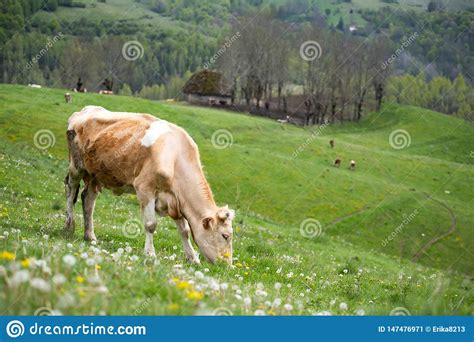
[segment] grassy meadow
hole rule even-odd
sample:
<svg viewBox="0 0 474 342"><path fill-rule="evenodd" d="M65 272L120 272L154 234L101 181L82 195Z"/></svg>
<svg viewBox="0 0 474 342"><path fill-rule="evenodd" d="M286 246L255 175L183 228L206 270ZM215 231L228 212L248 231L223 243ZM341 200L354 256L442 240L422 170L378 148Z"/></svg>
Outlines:
<svg viewBox="0 0 474 342"><path fill-rule="evenodd" d="M472 249L474 218L472 185L474 180L474 128L471 123L424 109L387 104L381 112L368 114L361 122L315 128L302 128L244 114L169 102L155 102L131 97L73 94L73 104L64 104L64 89L36 89L13 85L0 85L0 297L1 315L63 314L82 315L243 315L387 315L391 314L472 315L474 306ZM140 231L138 202L133 195L114 196L106 190L98 198L95 214L95 231L99 242L92 244L83 241L81 203L76 204L76 232L73 238L65 239L61 234L65 216L65 199L63 181L67 167L67 149L65 135L67 118L86 105L100 105L110 110L149 113L177 124L186 129L199 145L206 174L218 204L229 204L237 213L234 223L234 266L186 264L179 236L171 219L161 218L155 237L156 259L146 259L143 252L144 234ZM343 160L340 169L331 166L336 158ZM349 170L349 160L356 160L356 170ZM335 140L335 148L328 146L331 139Z"/></svg>

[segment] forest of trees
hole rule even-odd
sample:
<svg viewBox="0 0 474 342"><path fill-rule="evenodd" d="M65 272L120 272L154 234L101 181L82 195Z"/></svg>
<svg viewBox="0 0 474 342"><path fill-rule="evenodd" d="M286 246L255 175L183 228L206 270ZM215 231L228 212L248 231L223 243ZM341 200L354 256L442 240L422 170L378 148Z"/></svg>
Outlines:
<svg viewBox="0 0 474 342"><path fill-rule="evenodd" d="M474 106L472 80L469 75L474 75L474 13L446 11L436 8L429 12L394 11L389 8L359 11L361 15L369 24L352 34L341 19L335 27L325 22L332 10L321 11L309 0L286 2L260 10L263 2L258 0L202 0L134 0L139 4L177 24L157 27L147 24L148 15L141 20L106 17L96 20L80 16L70 22L52 14L63 8L77 7L79 11L87 5L78 0L3 0L0 9L1 83L36 83L51 87L73 88L80 76L89 92L100 90L105 78L113 80L113 92L155 99L177 98L184 83L192 73L208 66L211 57L237 32L242 33L210 67L221 71L229 82L234 102L258 107L269 101L276 101L276 109L285 111L289 96L298 95L304 97L299 110L305 113L307 123L320 123L324 121L359 120L366 110L379 109L383 99L421 106L471 119ZM416 41L387 68L381 67L407 37L414 32L418 33ZM301 59L300 48L306 41L317 41L321 48L320 57L310 60ZM123 58L123 46L130 41L140 42L140 58L132 61Z"/></svg>

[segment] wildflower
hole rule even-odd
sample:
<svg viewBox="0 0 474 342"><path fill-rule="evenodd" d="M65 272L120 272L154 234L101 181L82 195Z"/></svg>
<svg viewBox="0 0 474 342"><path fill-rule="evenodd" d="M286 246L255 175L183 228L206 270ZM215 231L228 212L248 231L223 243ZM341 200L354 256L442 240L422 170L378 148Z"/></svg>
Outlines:
<svg viewBox="0 0 474 342"><path fill-rule="evenodd" d="M179 308L179 304L174 303L170 303L167 307L168 310L173 311L177 311Z"/></svg>
<svg viewBox="0 0 474 342"><path fill-rule="evenodd" d="M100 293L104 294L108 292L108 288L107 287L102 285L102 286L97 287L97 292Z"/></svg>
<svg viewBox="0 0 474 342"><path fill-rule="evenodd" d="M348 305L346 303L342 302L341 302L339 306L340 309L345 311L346 310L348 309Z"/></svg>
<svg viewBox="0 0 474 342"><path fill-rule="evenodd" d="M220 283L220 288L225 291L226 290L228 289L228 284L226 283L222 283L221 285Z"/></svg>
<svg viewBox="0 0 474 342"><path fill-rule="evenodd" d="M76 282L80 284L82 284L85 280L85 278L79 275L79 276L76 277Z"/></svg>
<svg viewBox="0 0 474 342"><path fill-rule="evenodd" d="M130 258L130 260L133 262L135 262L140 258L136 255L132 255Z"/></svg>
<svg viewBox="0 0 474 342"><path fill-rule="evenodd" d="M15 254L7 251L4 251L0 253L0 259L1 259L5 260L10 261L15 259Z"/></svg>
<svg viewBox="0 0 474 342"><path fill-rule="evenodd" d="M196 271L195 274L194 274L197 279L202 279L204 278L204 274L200 271Z"/></svg>
<svg viewBox="0 0 474 342"><path fill-rule="evenodd" d="M357 309L359 310L355 310L357 311L355 312L357 316L363 316L365 315L365 311L362 309Z"/></svg>
<svg viewBox="0 0 474 342"><path fill-rule="evenodd" d="M82 254L80 255L82 259L87 259L88 258L88 254L86 252L82 252L84 253L80 253Z"/></svg>
<svg viewBox="0 0 474 342"><path fill-rule="evenodd" d="M205 268L204 271L206 273L210 272L209 271L209 268Z"/></svg>
<svg viewBox="0 0 474 342"><path fill-rule="evenodd" d="M66 278L63 274L57 274L53 276L52 280L55 285L61 285L65 283L67 279Z"/></svg>
<svg viewBox="0 0 474 342"><path fill-rule="evenodd" d="M93 246L97 245L97 241L93 240L91 242L92 247Z"/></svg>
<svg viewBox="0 0 474 342"><path fill-rule="evenodd" d="M29 259L25 259L20 262L22 263L20 263L23 268L29 268L30 264L30 260Z"/></svg>
<svg viewBox="0 0 474 342"><path fill-rule="evenodd" d="M286 276L288 277L286 278L292 278L294 274L293 272L289 272Z"/></svg>
<svg viewBox="0 0 474 342"><path fill-rule="evenodd" d="M315 313L316 316L330 316L333 314L329 311L323 311Z"/></svg>
<svg viewBox="0 0 474 342"><path fill-rule="evenodd" d="M62 260L68 267L72 267L74 266L76 262L76 258L73 256L69 254L67 255L65 255Z"/></svg>
<svg viewBox="0 0 474 342"><path fill-rule="evenodd" d="M204 293L199 291L192 290L186 293L187 298L191 299L192 300L199 301L203 299L204 295Z"/></svg>
<svg viewBox="0 0 474 342"><path fill-rule="evenodd" d="M191 287L191 284L189 282L185 281L179 281L176 283L176 287L179 289L187 289Z"/></svg>
<svg viewBox="0 0 474 342"><path fill-rule="evenodd" d="M274 308L275 307L279 307L281 305L282 301L280 298L276 298L273 303Z"/></svg>
<svg viewBox="0 0 474 342"><path fill-rule="evenodd" d="M274 288L277 290L279 290L281 287L282 286L281 283L277 282L274 284Z"/></svg>
<svg viewBox="0 0 474 342"><path fill-rule="evenodd" d="M50 284L43 279L41 278L33 278L30 282L31 287L36 289L42 292L46 292L44 293L50 292L51 288Z"/></svg>
<svg viewBox="0 0 474 342"><path fill-rule="evenodd" d="M45 234L43 235L43 239L48 240L49 239L49 235Z"/></svg>
<svg viewBox="0 0 474 342"><path fill-rule="evenodd" d="M255 311L254 314L256 316L263 316L265 315L265 311L260 309L259 309Z"/></svg>
<svg viewBox="0 0 474 342"><path fill-rule="evenodd" d="M70 243L67 243L66 247L69 249L72 249L73 247L74 246Z"/></svg>
<svg viewBox="0 0 474 342"><path fill-rule="evenodd" d="M94 266L95 264L95 260L91 258L88 258L86 261L86 265L89 266Z"/></svg>
<svg viewBox="0 0 474 342"><path fill-rule="evenodd" d="M288 303L284 305L284 309L287 311L291 311L293 308L294 307L290 304Z"/></svg>
<svg viewBox="0 0 474 342"><path fill-rule="evenodd" d="M226 252L221 255L225 258L230 258L231 254L230 256L230 252Z"/></svg>
<svg viewBox="0 0 474 342"><path fill-rule="evenodd" d="M242 264L239 262L238 262L234 265L237 267L242 267Z"/></svg>
<svg viewBox="0 0 474 342"><path fill-rule="evenodd" d="M254 293L258 296L265 297L267 296L267 292L262 290L259 290L259 289Z"/></svg>
<svg viewBox="0 0 474 342"><path fill-rule="evenodd" d="M69 293L65 293L65 294L59 297L58 302L58 307L63 309L69 307L74 306L76 302L74 297L73 295Z"/></svg>
<svg viewBox="0 0 474 342"><path fill-rule="evenodd" d="M252 301L251 300L249 297L244 298L244 302L243 300L245 306L248 307L250 306Z"/></svg>
<svg viewBox="0 0 474 342"><path fill-rule="evenodd" d="M118 254L121 255L124 253L124 249L122 248L118 248L117 251Z"/></svg>
<svg viewBox="0 0 474 342"><path fill-rule="evenodd" d="M129 253L132 251L132 247L128 246L125 248L125 250L128 254Z"/></svg>
<svg viewBox="0 0 474 342"><path fill-rule="evenodd" d="M19 271L14 273L10 280L10 286L12 287L16 287L25 282L29 280L29 272L26 270L21 270Z"/></svg>

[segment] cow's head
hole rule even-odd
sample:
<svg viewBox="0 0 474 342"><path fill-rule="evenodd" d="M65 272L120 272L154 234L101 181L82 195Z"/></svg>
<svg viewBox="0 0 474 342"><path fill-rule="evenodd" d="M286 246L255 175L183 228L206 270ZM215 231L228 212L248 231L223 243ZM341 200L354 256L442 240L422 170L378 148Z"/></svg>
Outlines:
<svg viewBox="0 0 474 342"><path fill-rule="evenodd" d="M195 234L194 237L195 241L204 257L209 261L213 263L220 259L225 260L228 264L232 265L232 244L233 234L232 221L234 217L234 211L225 206L226 207L218 208L216 213L212 216L207 217L202 220L202 228L199 234Z"/></svg>

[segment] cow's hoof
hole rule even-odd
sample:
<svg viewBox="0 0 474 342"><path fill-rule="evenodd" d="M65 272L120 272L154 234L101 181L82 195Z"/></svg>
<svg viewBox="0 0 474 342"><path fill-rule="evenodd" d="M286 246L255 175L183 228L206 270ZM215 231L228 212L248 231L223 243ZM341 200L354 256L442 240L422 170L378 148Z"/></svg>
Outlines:
<svg viewBox="0 0 474 342"><path fill-rule="evenodd" d="M86 234L84 235L84 239L85 241L89 241L91 242L93 241L97 241L97 239L94 233L90 233L92 234Z"/></svg>
<svg viewBox="0 0 474 342"><path fill-rule="evenodd" d="M154 250L145 250L145 256L147 257L156 258L156 254Z"/></svg>
<svg viewBox="0 0 474 342"><path fill-rule="evenodd" d="M200 261L198 255L193 255L195 256L186 256L186 260L190 263L195 264L200 264Z"/></svg>

